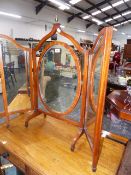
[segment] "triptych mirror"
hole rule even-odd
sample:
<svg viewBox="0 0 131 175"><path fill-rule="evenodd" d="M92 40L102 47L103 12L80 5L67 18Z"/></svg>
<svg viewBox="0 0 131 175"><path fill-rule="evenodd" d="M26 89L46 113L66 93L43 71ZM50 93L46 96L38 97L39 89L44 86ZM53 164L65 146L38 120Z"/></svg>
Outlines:
<svg viewBox="0 0 131 175"><path fill-rule="evenodd" d="M111 48L112 28L108 27L102 30L97 38L96 42L91 50L84 50L76 40L70 35L66 33L60 28L60 24L54 24L54 25L50 33L43 37L37 45L32 48L24 47L8 36L0 35L0 116L7 116L9 123L9 115L12 114L32 111L32 114L28 116L25 121L25 126L27 127L30 120L42 113L49 116L65 121L79 127L78 135L75 137L71 146L71 150L74 151L75 145L81 136L85 134L93 153L93 158L92 167L95 172L97 164L99 158L99 154L101 135L102 121L104 109L104 102L106 90L106 86L110 53ZM91 131L88 127L88 121L94 120L94 125ZM53 36L62 38L58 41L50 41Z"/></svg>

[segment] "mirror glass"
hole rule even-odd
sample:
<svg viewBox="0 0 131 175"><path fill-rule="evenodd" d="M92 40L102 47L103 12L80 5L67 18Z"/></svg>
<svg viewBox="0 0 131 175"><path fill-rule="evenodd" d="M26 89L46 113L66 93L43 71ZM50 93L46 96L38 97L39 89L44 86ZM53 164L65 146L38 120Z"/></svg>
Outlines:
<svg viewBox="0 0 131 175"><path fill-rule="evenodd" d="M95 123L96 116L97 104L98 100L99 86L100 80L101 68L103 56L103 54L100 50L97 56L96 54L98 53L91 55L90 54L89 60L89 64L88 81L88 90L90 89L88 97L90 97L87 100L87 113L86 120L88 125L88 122L92 120L93 121L92 126L91 128L89 125L88 130L93 140L94 134ZM91 77L91 73L93 70L93 77ZM91 84L92 81L92 86Z"/></svg>
<svg viewBox="0 0 131 175"><path fill-rule="evenodd" d="M80 98L76 106L72 112L65 116L67 119L74 120L76 122L80 122L81 108L81 98Z"/></svg>
<svg viewBox="0 0 131 175"><path fill-rule="evenodd" d="M70 52L64 47L60 45L55 45L50 48L45 54L42 59L39 72L39 80L40 94L42 99L48 106L51 109L58 112L65 112L71 105L76 95L77 84L78 82L77 76L77 72L75 62Z"/></svg>
<svg viewBox="0 0 131 175"><path fill-rule="evenodd" d="M0 40L1 44L3 67L5 79L6 89L8 105L8 108L9 112L15 111L18 110L23 110L28 109L31 107L30 102L30 94L29 90L30 86L29 79L29 54L28 52L18 48L11 42L8 40L1 38Z"/></svg>
<svg viewBox="0 0 131 175"><path fill-rule="evenodd" d="M3 95L2 83L1 76L0 79L0 117L2 112L3 113L4 112L4 108Z"/></svg>
<svg viewBox="0 0 131 175"><path fill-rule="evenodd" d="M0 115L4 112L4 108L3 95L2 81L2 57L1 46L1 42L0 45Z"/></svg>
<svg viewBox="0 0 131 175"><path fill-rule="evenodd" d="M101 51L98 55L95 67L94 76L94 88L93 92L94 96L94 102L97 107L97 103L99 88L100 79L101 67L102 59L102 55Z"/></svg>

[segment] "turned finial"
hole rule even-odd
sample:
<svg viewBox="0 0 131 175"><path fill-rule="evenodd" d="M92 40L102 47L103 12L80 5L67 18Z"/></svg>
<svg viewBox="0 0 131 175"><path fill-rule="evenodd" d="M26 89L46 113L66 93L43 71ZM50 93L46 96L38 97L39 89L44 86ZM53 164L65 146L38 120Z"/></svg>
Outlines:
<svg viewBox="0 0 131 175"><path fill-rule="evenodd" d="M58 16L56 14L55 21L56 22L58 22Z"/></svg>

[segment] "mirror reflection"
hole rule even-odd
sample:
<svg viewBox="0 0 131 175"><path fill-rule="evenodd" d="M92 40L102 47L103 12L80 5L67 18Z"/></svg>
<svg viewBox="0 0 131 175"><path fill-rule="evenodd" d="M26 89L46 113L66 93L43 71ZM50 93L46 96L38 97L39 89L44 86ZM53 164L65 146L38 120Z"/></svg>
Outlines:
<svg viewBox="0 0 131 175"><path fill-rule="evenodd" d="M0 80L0 113L3 112L4 112L4 108L3 97L3 93L2 86L1 77Z"/></svg>
<svg viewBox="0 0 131 175"><path fill-rule="evenodd" d="M9 110L10 112L10 107L13 111L17 110L22 109L22 110L27 108L31 105L27 104L25 104L27 103L23 100L27 98L27 95L29 98L28 87L29 85L28 78L29 80L28 75L27 64L29 56L29 53L26 52L18 48L11 42L5 39L1 39L1 44L3 67L5 79L6 89L8 105L9 105ZM17 98L17 101L19 98L19 104L18 106L15 102ZM19 109L18 107L19 105Z"/></svg>
<svg viewBox="0 0 131 175"><path fill-rule="evenodd" d="M100 77L101 71L100 73L102 61L102 53L100 52L97 58L96 65L95 64L94 78L94 101L97 106L97 101L99 89Z"/></svg>
<svg viewBox="0 0 131 175"><path fill-rule="evenodd" d="M91 98L87 99L87 104L90 104L87 107L87 112L86 121L88 124L88 120L93 119L93 121L95 121L96 117L97 104L98 100L99 87L101 71L102 60L103 58L103 54L100 50L97 56L96 54L90 55L89 64L88 81L88 89L90 89L89 95L90 97ZM94 132L95 130L89 127L88 126L88 130L90 135L93 140L94 137ZM92 71L93 71L93 75L92 77L90 76ZM95 122L94 122L93 126L95 129ZM91 84L91 80L92 82L92 87Z"/></svg>
<svg viewBox="0 0 131 175"><path fill-rule="evenodd" d="M4 111L4 106L3 95L4 93L2 83L2 63L1 65L2 61L2 54L1 47L2 49L1 44L0 42L0 116L2 116L2 114Z"/></svg>
<svg viewBox="0 0 131 175"><path fill-rule="evenodd" d="M40 92L42 99L48 106L50 108L56 111L60 112L64 112L69 108L73 101L76 95L77 83L77 72L75 62L71 54L67 49L62 46L58 45L51 47L45 54L42 59L40 67L39 80Z"/></svg>

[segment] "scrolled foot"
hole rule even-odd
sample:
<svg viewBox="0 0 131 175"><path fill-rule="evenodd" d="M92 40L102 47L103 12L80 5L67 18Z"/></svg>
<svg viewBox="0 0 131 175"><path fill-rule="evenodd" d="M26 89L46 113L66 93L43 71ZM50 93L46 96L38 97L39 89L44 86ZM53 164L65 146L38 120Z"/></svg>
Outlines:
<svg viewBox="0 0 131 175"><path fill-rule="evenodd" d="M92 167L92 171L95 172L96 172L96 168L94 167Z"/></svg>
<svg viewBox="0 0 131 175"><path fill-rule="evenodd" d="M72 144L70 149L71 149L72 152L74 152L75 148L75 144Z"/></svg>
<svg viewBox="0 0 131 175"><path fill-rule="evenodd" d="M71 145L71 151L74 152L75 146L77 142L84 133L84 130L82 129L80 129L77 135L73 140L72 144Z"/></svg>
<svg viewBox="0 0 131 175"><path fill-rule="evenodd" d="M26 120L25 124L25 127L28 128L28 122Z"/></svg>
<svg viewBox="0 0 131 175"><path fill-rule="evenodd" d="M9 128L10 126L11 125L7 124L6 127Z"/></svg>

